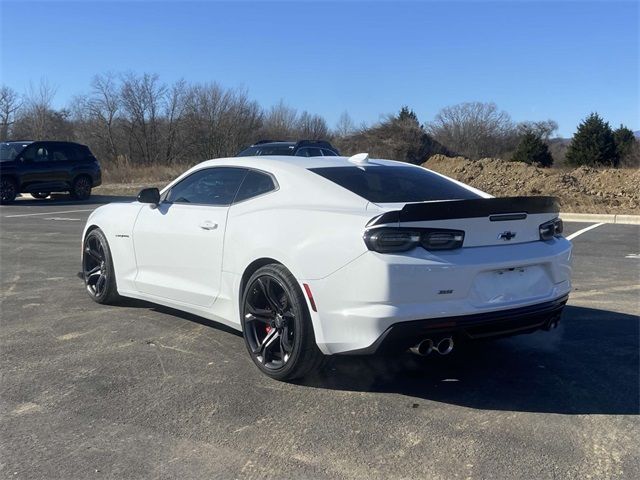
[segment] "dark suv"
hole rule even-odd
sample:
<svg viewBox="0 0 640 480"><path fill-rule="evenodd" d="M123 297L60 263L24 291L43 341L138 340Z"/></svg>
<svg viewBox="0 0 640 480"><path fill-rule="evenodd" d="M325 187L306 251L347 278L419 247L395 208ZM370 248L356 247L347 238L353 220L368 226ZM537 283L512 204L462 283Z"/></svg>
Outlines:
<svg viewBox="0 0 640 480"><path fill-rule="evenodd" d="M313 157L322 156L340 156L339 151L328 142L324 141L315 141L305 140L294 142L266 140L262 140L240 152L237 156L251 156L274 155Z"/></svg>
<svg viewBox="0 0 640 480"><path fill-rule="evenodd" d="M101 184L101 171L99 163L87 146L71 142L47 141L14 141L0 143L0 173L1 177L0 200L2 204L11 203L19 193L29 193L35 198L42 199L54 192L69 192L74 199L83 200L89 198L92 188Z"/></svg>

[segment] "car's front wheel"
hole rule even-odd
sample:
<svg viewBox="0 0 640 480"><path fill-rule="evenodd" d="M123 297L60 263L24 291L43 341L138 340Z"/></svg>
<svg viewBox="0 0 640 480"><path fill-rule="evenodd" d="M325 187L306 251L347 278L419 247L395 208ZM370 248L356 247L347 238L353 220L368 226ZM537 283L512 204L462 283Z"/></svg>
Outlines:
<svg viewBox="0 0 640 480"><path fill-rule="evenodd" d="M16 183L12 179L7 177L3 177L0 181L0 204L7 204L12 203L15 199L17 195L17 190Z"/></svg>
<svg viewBox="0 0 640 480"><path fill-rule="evenodd" d="M82 175L77 178L73 182L71 191L70 192L73 199L80 200L85 200L89 198L91 194L92 186L92 181L88 176Z"/></svg>
<svg viewBox="0 0 640 480"><path fill-rule="evenodd" d="M302 377L319 368L324 358L317 346L309 314L304 296L295 278L283 265L271 264L258 269L250 278L244 291L241 310L241 318L246 346L253 361L262 372L276 380L290 380Z"/></svg>
<svg viewBox="0 0 640 480"><path fill-rule="evenodd" d="M116 282L112 257L107 240L101 229L97 228L90 231L85 238L83 246L82 265L82 273L86 289L90 297L99 304L107 304L116 303L120 298L117 292Z"/></svg>

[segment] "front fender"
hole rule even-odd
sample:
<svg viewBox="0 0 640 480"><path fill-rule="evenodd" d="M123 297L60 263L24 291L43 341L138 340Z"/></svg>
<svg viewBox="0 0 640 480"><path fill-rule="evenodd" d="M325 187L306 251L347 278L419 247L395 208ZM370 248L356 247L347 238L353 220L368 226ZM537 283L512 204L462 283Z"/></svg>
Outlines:
<svg viewBox="0 0 640 480"><path fill-rule="evenodd" d="M135 202L130 203L113 203L99 207L91 213L84 227L82 237L82 246L87 234L92 228L100 228L106 236L113 261L118 291L125 291L134 290L133 282L137 272L133 239L133 227L138 214L145 205Z"/></svg>

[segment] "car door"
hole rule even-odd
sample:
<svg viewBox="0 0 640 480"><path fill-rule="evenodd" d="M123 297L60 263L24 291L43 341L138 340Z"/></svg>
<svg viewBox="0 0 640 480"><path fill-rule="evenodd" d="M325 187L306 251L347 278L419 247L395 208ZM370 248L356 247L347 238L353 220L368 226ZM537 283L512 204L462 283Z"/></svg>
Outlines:
<svg viewBox="0 0 640 480"><path fill-rule="evenodd" d="M72 144L61 142L51 142L46 144L48 150L51 170L50 171L50 175L54 182L58 182L66 187L70 187L72 182L71 173L74 165L78 159Z"/></svg>
<svg viewBox="0 0 640 480"><path fill-rule="evenodd" d="M135 283L138 290L142 293L185 304L203 307L211 306L219 294L225 231L228 211L247 172L245 169L233 167L214 167L199 170L184 178L163 195L161 202L157 207L145 205L141 210L134 225L133 238L137 268Z"/></svg>
<svg viewBox="0 0 640 480"><path fill-rule="evenodd" d="M37 142L26 147L17 159L21 162L20 169L22 173L22 190L28 190L37 189L38 185L48 186L55 183L55 176L52 172L53 169L46 144L41 142Z"/></svg>

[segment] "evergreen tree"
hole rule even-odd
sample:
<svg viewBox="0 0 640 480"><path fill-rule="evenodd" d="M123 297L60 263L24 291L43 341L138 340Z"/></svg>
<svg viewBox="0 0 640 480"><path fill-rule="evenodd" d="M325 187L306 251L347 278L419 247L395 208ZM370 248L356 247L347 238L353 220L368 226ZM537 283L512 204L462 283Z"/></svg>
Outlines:
<svg viewBox="0 0 640 480"><path fill-rule="evenodd" d="M602 166L618 166L619 158L613 132L609 124L602 119L597 113L592 113L579 125L577 130L567 151L566 156L568 163L575 165Z"/></svg>
<svg viewBox="0 0 640 480"><path fill-rule="evenodd" d="M419 122L416 114L411 108L410 110L408 106L403 106L400 111L397 118L402 122L409 121L414 124L419 125Z"/></svg>
<svg viewBox="0 0 640 480"><path fill-rule="evenodd" d="M539 136L532 132L526 132L520 141L512 157L512 161L518 161L530 164L538 164L544 167L550 167L554 161L546 143Z"/></svg>
<svg viewBox="0 0 640 480"><path fill-rule="evenodd" d="M629 154L632 150L635 144L636 140L634 133L629 129L620 124L620 127L613 132L616 149L619 159L622 159Z"/></svg>

